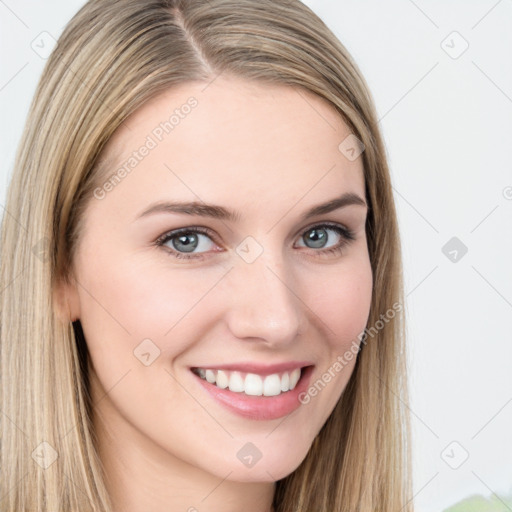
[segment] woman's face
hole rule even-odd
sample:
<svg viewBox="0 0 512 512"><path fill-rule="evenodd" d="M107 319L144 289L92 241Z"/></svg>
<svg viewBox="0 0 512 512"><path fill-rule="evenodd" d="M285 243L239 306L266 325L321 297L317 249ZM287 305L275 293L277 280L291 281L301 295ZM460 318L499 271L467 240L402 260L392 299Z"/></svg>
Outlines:
<svg viewBox="0 0 512 512"><path fill-rule="evenodd" d="M340 397L353 370L356 360L343 355L359 345L358 335L365 329L371 301L372 277L365 233L366 208L362 158L339 114L324 101L310 93L280 85L265 85L221 76L212 83L187 83L158 96L130 117L114 135L106 149L108 170L89 202L74 263L75 284L65 289L73 317L81 320L90 356L91 385L96 427L120 460L131 460L136 451L154 466L179 467L190 476L200 471L238 482L276 481L296 470ZM310 209L346 197L337 208L321 208L306 217ZM305 368L293 390L288 390L300 368ZM178 208L169 203L195 203Z"/></svg>

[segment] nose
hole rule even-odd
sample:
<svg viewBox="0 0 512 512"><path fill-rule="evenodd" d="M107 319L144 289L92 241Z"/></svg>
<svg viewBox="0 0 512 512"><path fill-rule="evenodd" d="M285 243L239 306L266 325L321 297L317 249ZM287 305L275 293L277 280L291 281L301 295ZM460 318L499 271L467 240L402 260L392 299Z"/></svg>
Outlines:
<svg viewBox="0 0 512 512"><path fill-rule="evenodd" d="M229 272L227 287L229 296L227 314L227 321L231 333L239 339L245 339L249 338L262 340L267 344L273 346L282 346L293 343L296 338L303 328L306 319L304 302L292 285L297 282L293 278L291 270L285 266L280 258L272 257L268 250L250 264L242 260L237 261L234 268Z"/></svg>

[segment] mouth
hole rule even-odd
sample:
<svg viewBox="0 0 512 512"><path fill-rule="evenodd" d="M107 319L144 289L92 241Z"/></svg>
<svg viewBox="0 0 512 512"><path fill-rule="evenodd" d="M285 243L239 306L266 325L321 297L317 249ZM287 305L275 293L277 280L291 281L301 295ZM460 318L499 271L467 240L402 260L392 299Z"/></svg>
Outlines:
<svg viewBox="0 0 512 512"><path fill-rule="evenodd" d="M248 364L224 365L217 367L194 367L190 368L193 377L208 396L221 406L239 416L253 420L275 420L283 417L301 408L303 404L300 398L305 392L313 375L314 365L309 362L291 362L278 365L266 366Z"/></svg>
<svg viewBox="0 0 512 512"><path fill-rule="evenodd" d="M304 376L306 372L312 365L301 366L299 365L287 365L289 368L282 371L275 371L271 374L269 369L256 372L243 371L239 369L216 368L200 367L192 367L191 371L201 379L220 389L225 389L235 393L251 396L273 397L293 391Z"/></svg>

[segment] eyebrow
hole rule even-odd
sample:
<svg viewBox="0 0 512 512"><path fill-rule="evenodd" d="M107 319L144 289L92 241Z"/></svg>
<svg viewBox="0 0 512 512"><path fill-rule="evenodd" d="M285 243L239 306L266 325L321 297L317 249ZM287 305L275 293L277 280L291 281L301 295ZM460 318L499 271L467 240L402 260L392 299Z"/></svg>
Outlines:
<svg viewBox="0 0 512 512"><path fill-rule="evenodd" d="M153 214L162 213L173 213L202 216L233 222L237 222L241 220L242 216L239 212L217 205L209 204L195 201L191 202L169 202L161 201L152 204L134 219L136 220ZM304 213L300 219L301 222L307 219L318 215L325 214L350 205L359 205L367 208L367 203L358 195L354 193L346 193L339 197L335 198L311 208Z"/></svg>

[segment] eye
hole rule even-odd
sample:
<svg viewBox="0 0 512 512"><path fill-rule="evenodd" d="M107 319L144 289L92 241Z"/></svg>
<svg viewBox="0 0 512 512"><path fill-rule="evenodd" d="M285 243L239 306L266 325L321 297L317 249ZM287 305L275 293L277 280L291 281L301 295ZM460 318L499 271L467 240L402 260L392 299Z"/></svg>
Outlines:
<svg viewBox="0 0 512 512"><path fill-rule="evenodd" d="M166 246L169 250L169 254L178 259L200 259L204 257L203 254L208 251L208 241L200 240L204 238L212 242L213 233L209 229L200 227L188 227L166 233L159 238L155 243L159 247ZM309 228L303 232L301 239L306 241L308 245L303 245L300 247L308 247L315 250L313 252L321 254L337 254L341 252L345 246L355 239L354 233L345 227L337 224L324 223ZM332 245L326 247L326 242L334 236L328 233L335 233L339 240ZM193 252L197 249L203 249L203 251Z"/></svg>
<svg viewBox="0 0 512 512"><path fill-rule="evenodd" d="M169 242L171 242L170 253L173 257L188 259L202 257L192 252L198 248L207 249L208 243L201 242L201 237L210 238L211 233L209 229L198 227L192 227L190 228L185 228L167 233L165 234L156 241L156 246L164 246ZM186 253L192 253L190 255Z"/></svg>
<svg viewBox="0 0 512 512"><path fill-rule="evenodd" d="M316 225L307 229L301 238L301 240L305 240L309 245L306 246L315 249L321 248L321 251L314 251L323 254L339 254L351 241L355 239L355 234L350 230L340 225L336 224L325 223L325 224ZM326 248L326 244L329 237L328 232L334 232L339 239L337 243Z"/></svg>

